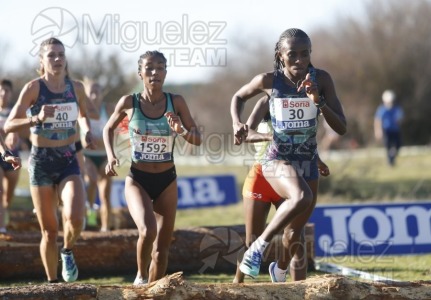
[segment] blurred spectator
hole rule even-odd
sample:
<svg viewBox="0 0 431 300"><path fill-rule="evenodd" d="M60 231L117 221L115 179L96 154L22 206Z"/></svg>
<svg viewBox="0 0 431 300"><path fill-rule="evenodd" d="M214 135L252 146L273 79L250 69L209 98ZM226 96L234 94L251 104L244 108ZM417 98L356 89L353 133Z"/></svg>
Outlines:
<svg viewBox="0 0 431 300"><path fill-rule="evenodd" d="M386 89L382 95L382 103L377 109L374 120L374 127L375 137L377 141L381 141L383 138L384 145L386 149L388 162L393 167L401 145L401 124L404 114L402 108L396 104L396 95L394 91Z"/></svg>
<svg viewBox="0 0 431 300"><path fill-rule="evenodd" d="M112 177L105 174L105 168L107 161L107 157L103 140L103 128L107 122L109 116L113 110L109 108L103 98L102 86L96 82L87 79L85 86L87 95L91 105L99 112L97 118L93 118L90 114L90 122L93 135L93 141L96 146L96 149L85 149L84 151L87 187L87 194L89 205L87 212L87 219L88 225L95 226L97 222L95 206L96 197L99 196L100 204L100 213L101 231L104 232L111 230L111 219L112 215L110 195L111 193Z"/></svg>

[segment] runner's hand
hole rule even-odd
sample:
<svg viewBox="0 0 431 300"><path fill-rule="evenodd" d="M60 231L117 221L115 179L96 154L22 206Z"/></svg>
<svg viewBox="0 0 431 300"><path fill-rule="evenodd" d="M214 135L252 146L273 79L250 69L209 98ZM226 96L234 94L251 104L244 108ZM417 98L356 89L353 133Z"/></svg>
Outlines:
<svg viewBox="0 0 431 300"><path fill-rule="evenodd" d="M246 140L248 133L248 126L249 125L238 122L237 122L233 124L234 142L235 145L239 145Z"/></svg>
<svg viewBox="0 0 431 300"><path fill-rule="evenodd" d="M105 168L105 174L109 176L118 176L117 172L115 171L114 166L119 166L119 160L116 158L110 158L109 157L108 162Z"/></svg>
<svg viewBox="0 0 431 300"><path fill-rule="evenodd" d="M298 87L298 92L299 92L304 89L308 97L316 103L320 102L318 87L317 83L312 80L311 77L310 73L308 73L303 81L302 81Z"/></svg>
<svg viewBox="0 0 431 300"><path fill-rule="evenodd" d="M13 156L6 154L5 158L5 162L12 164L13 169L16 170L20 169L22 166L21 160L20 157Z"/></svg>

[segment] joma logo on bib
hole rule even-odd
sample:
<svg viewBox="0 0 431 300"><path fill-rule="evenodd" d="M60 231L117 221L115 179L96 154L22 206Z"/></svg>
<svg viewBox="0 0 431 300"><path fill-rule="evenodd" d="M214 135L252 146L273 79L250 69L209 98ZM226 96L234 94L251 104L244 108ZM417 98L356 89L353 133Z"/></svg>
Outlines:
<svg viewBox="0 0 431 300"><path fill-rule="evenodd" d="M281 123L281 129L290 129L301 128L310 127L310 122L307 120L303 120L305 121L285 121Z"/></svg>

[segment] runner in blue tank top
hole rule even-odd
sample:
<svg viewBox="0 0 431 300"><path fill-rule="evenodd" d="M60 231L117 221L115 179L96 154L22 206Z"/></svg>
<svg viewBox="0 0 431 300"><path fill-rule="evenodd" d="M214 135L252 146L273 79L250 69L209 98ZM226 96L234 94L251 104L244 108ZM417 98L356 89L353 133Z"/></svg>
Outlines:
<svg viewBox="0 0 431 300"><path fill-rule="evenodd" d="M250 82L239 89L232 98L231 109L231 115L233 120L234 140L235 144L240 144L245 141L248 131L248 126L241 121L240 114L245 102L254 96L263 93L270 97L268 108L274 130L273 139L262 162L262 173L274 190L280 197L289 200L282 203L273 218L260 236L253 242L245 253L239 269L245 274L254 278L259 274L261 259L265 249L276 233L284 230L283 240L286 248L292 250L289 256L278 262L274 269L282 271L286 270L298 246L302 230L314 208L316 201L318 182L318 173L316 159L316 143L317 119L320 114L340 136L346 132L346 120L331 77L326 71L313 68L310 58L311 50L311 42L306 33L299 29L291 28L282 33L279 40L276 44L275 51L274 71L257 75Z"/></svg>
<svg viewBox="0 0 431 300"><path fill-rule="evenodd" d="M268 105L269 97L263 96L257 102L247 121L248 129L248 134L245 141L247 143L254 143L256 152L255 157L255 161L244 181L243 190L243 202L245 218L245 241L246 245L250 245L256 237L260 235L264 230L266 225L268 215L272 205L277 209L287 199L282 199L273 189L262 174L262 159L269 144L273 139L273 133L271 119L268 109ZM279 261L272 262L269 266L269 273L272 282L285 282L289 273L292 281L302 280L306 278L307 271L305 237L301 237L301 243L290 263L292 267L290 271L278 268L276 264L282 264L284 259L291 253L291 249L287 248L283 245L276 244L276 248L275 252L278 256ZM317 157L317 162L319 175L327 177L330 173L328 166ZM238 283L244 282L244 275L240 270L238 264L236 273L233 282ZM304 176L304 180L308 181L308 177Z"/></svg>
<svg viewBox="0 0 431 300"><path fill-rule="evenodd" d="M0 160L0 183L2 192L0 195L0 233L5 233L8 224L10 220L9 215L9 209L11 206L14 196L14 192L19 180L20 174L20 169L15 170L12 164ZM0 135L5 142L6 148L5 149L9 150L14 156L19 157L20 137L16 132L6 135L3 130L5 122L10 113L11 108L13 104L12 100L13 84L11 80L5 79L0 80Z"/></svg>
<svg viewBox="0 0 431 300"><path fill-rule="evenodd" d="M57 282L58 250L57 242L59 227L59 222L57 216L57 208L60 202L63 207L63 231L64 237L61 251L62 269L62 276L65 282L75 281L78 276L78 271L72 251L75 243L79 236L83 226L85 203L84 187L75 153L76 125L77 121L84 134L86 147L93 147L89 123L86 114L86 96L82 83L69 79L64 45L57 38L49 38L41 43L39 52L40 70L40 77L29 82L25 85L5 125L5 132L13 132L30 128L30 140L32 145L29 159L30 191L42 234L40 249L43 264L49 282Z"/></svg>
<svg viewBox="0 0 431 300"><path fill-rule="evenodd" d="M105 171L108 176L118 176L114 167L119 165L119 161L114 152L114 131L123 119L127 116L129 121L128 127L131 147L131 165L130 172L125 181L125 195L130 213L139 231L139 236L137 244L137 264L138 270L134 285L140 285L157 280L164 276L167 268L169 249L174 227L178 195L176 175L173 154L175 139L178 135L189 143L196 145L201 145L201 136L191 115L183 96L163 93L163 84L167 73L166 66L167 61L163 54L157 51L148 51L139 57L138 72L144 87L141 93L123 96L119 101L103 132L108 161Z"/></svg>

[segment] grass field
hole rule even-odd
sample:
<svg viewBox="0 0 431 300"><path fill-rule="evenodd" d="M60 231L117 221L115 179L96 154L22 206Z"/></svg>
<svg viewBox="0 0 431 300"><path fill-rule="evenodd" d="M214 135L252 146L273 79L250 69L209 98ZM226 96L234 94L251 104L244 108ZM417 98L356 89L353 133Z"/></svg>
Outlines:
<svg viewBox="0 0 431 300"><path fill-rule="evenodd" d="M403 149L395 167L389 167L386 163L383 149L367 149L352 151L340 151L321 155L331 170L331 175L327 178L323 178L320 183L318 203L359 203L370 202L374 203L404 201L431 200L431 147L407 147ZM431 273L431 253L427 255L351 257L316 258L316 260L334 263L342 266L349 267L402 281L429 280ZM200 226L222 226L235 225L243 223L242 203L231 206L184 210L178 210L177 215L176 227L180 228ZM218 164L201 166L192 166L178 161L177 168L178 176L188 176L216 174L233 174L237 177L238 192L240 192L247 172L247 167L240 163L233 165ZM186 279L203 283L231 282L234 274L185 274ZM129 284L134 279L129 276L120 276L105 278L81 278L82 282L97 284ZM31 206L28 199L23 198L16 201L13 208ZM27 188L27 171L23 170L19 186L23 188ZM258 280L268 282L269 278L266 271L262 270ZM124 178L127 171L127 166L120 168L120 178ZM15 285L25 284L24 282L8 282L0 285ZM321 273L311 272L310 276ZM273 216L273 209L269 217Z"/></svg>

